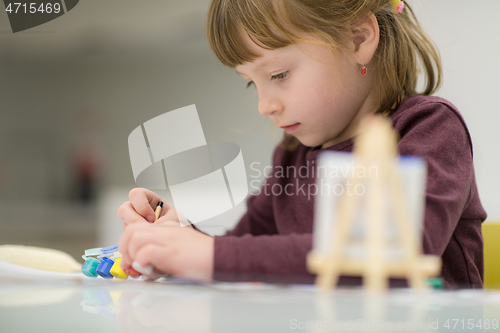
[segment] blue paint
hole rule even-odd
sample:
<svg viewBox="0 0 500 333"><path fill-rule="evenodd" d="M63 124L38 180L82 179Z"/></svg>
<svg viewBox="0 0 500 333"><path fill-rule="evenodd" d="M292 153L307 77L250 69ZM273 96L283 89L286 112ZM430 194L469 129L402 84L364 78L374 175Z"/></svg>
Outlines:
<svg viewBox="0 0 500 333"><path fill-rule="evenodd" d="M98 275L104 278L113 278L113 276L110 272L110 270L114 264L114 261L106 257L103 257L99 265L96 270Z"/></svg>

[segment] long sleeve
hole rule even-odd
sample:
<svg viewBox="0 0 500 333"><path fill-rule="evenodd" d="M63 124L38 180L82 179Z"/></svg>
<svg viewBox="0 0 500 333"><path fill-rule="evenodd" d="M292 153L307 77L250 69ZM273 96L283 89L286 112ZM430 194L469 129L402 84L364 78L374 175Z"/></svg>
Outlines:
<svg viewBox="0 0 500 333"><path fill-rule="evenodd" d="M214 253L215 257L214 268L214 279L221 281L263 281L276 282L311 283L314 277L306 270L306 256L312 246L312 234L272 235L253 236L248 234L241 237L233 236L216 236Z"/></svg>
<svg viewBox="0 0 500 333"><path fill-rule="evenodd" d="M247 199L247 211L234 228L226 232L225 236L242 236L246 234L250 234L256 236L266 234L277 234L276 226L274 220L271 197L264 195L262 191L259 195L250 195Z"/></svg>
<svg viewBox="0 0 500 333"><path fill-rule="evenodd" d="M398 146L401 155L420 155L426 159L428 170L426 193L425 218L422 239L423 253L441 256L443 262L442 275L447 288L468 287L482 287L483 271L483 244L481 232L481 224L486 218L486 213L482 207L478 196L474 173L472 143L466 126L461 116L452 105L433 101L419 106L419 112L405 112L396 122L395 127L402 137Z"/></svg>
<svg viewBox="0 0 500 333"><path fill-rule="evenodd" d="M289 211L283 204L278 207L273 207L277 198L270 193L272 186L283 180L276 177L272 171L263 184L258 195L249 196L247 200L247 212L235 227L223 236L214 236L214 279L221 281L249 281L253 280L275 282L296 282L311 283L314 276L308 273L305 266L307 253L312 249L312 233L292 233L283 234L283 229L279 233L275 218L275 212ZM282 163L283 151L277 146L273 158L273 171ZM287 218L289 224L293 219L291 213Z"/></svg>
<svg viewBox="0 0 500 333"><path fill-rule="evenodd" d="M467 131L458 115L451 110L445 105L440 103L429 103L428 107L417 114L408 114L409 118L418 116L421 119L406 119L402 122L407 126L399 128L402 138L398 145L400 155L418 155L426 159L428 170L426 193L425 224L423 232L423 248L425 253L439 255L441 256L450 240L468 200L470 191L473 172L472 153L472 147Z"/></svg>

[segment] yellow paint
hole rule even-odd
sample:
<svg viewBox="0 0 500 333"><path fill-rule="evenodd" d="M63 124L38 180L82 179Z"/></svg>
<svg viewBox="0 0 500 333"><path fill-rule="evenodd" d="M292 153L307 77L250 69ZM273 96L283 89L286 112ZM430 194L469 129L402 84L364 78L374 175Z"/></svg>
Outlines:
<svg viewBox="0 0 500 333"><path fill-rule="evenodd" d="M111 274L115 277L119 279L127 279L128 277L128 275L124 273L120 266L121 258L117 258L115 262L110 271Z"/></svg>

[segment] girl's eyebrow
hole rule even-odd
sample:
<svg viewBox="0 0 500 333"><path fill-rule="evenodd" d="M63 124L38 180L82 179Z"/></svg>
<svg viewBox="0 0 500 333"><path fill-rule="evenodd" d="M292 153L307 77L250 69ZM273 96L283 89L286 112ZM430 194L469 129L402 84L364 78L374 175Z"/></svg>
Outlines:
<svg viewBox="0 0 500 333"><path fill-rule="evenodd" d="M276 57L269 60L264 60L260 63L255 66L255 69L259 69L271 65L278 63L284 60L284 57ZM236 69L236 73L237 73L240 75L245 75L237 70Z"/></svg>
<svg viewBox="0 0 500 333"><path fill-rule="evenodd" d="M268 61L264 61L261 63L256 65L255 68L256 69L257 69L268 66L269 64L269 62ZM243 75L242 73L237 70L236 71L238 74Z"/></svg>

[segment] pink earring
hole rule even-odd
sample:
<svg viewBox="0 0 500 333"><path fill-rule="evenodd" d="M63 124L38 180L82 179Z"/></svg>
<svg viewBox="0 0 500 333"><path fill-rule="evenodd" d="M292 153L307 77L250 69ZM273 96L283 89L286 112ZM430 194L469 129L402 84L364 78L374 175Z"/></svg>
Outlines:
<svg viewBox="0 0 500 333"><path fill-rule="evenodd" d="M363 63L362 66L361 73L364 77L367 73L367 69L365 65Z"/></svg>

